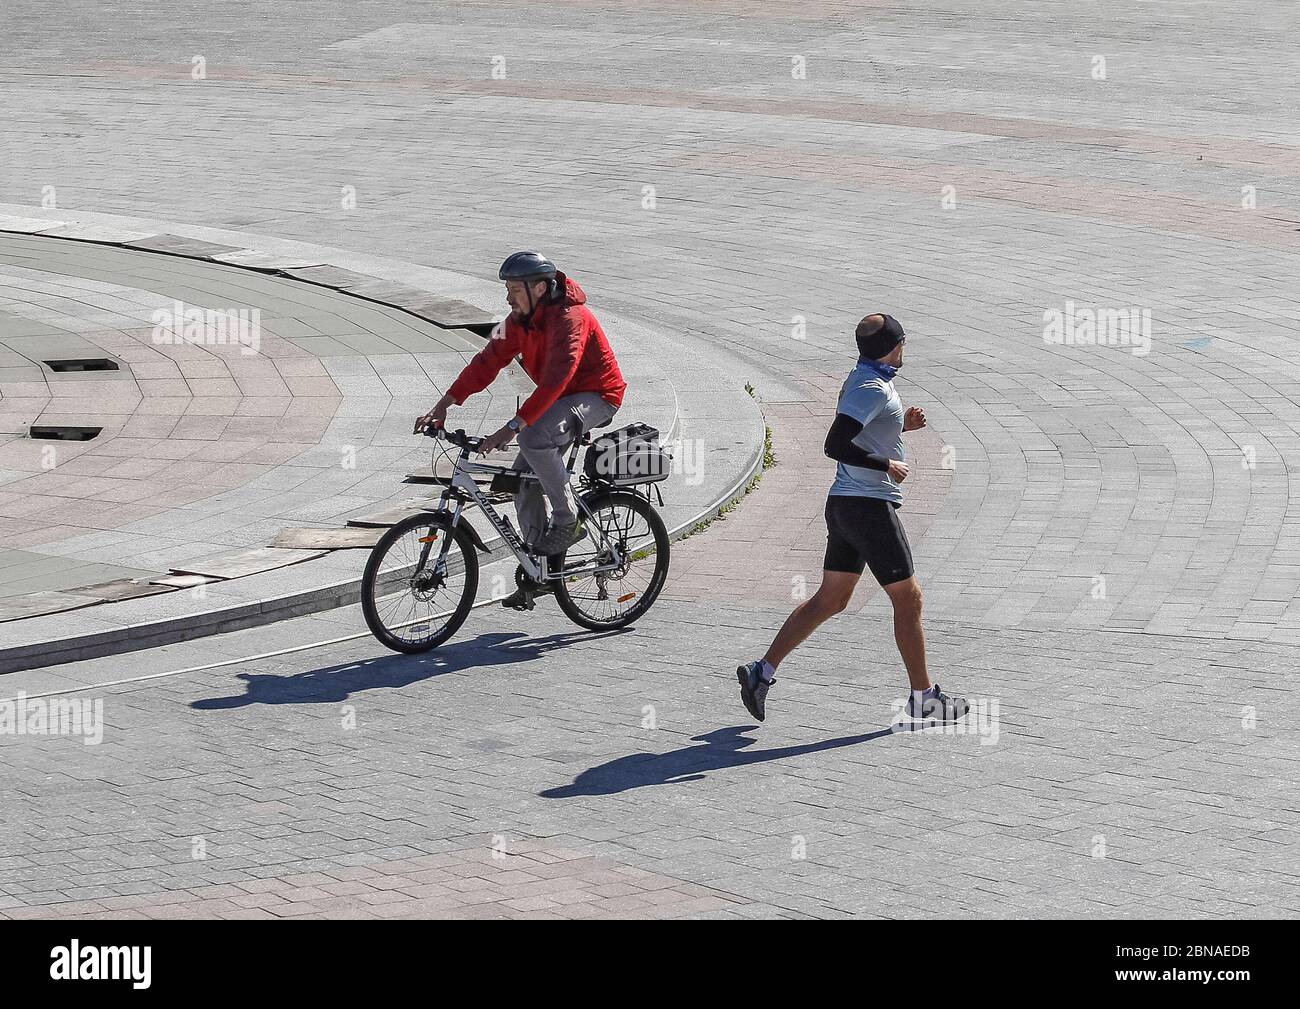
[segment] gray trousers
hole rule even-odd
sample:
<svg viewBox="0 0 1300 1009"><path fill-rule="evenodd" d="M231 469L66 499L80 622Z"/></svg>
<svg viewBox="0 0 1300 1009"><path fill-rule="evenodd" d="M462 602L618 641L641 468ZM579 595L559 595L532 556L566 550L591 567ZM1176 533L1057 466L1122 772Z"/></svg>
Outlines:
<svg viewBox="0 0 1300 1009"><path fill-rule="evenodd" d="M525 543L532 543L546 527L549 501L551 518L558 525L572 524L578 517L565 466L564 452L583 431L591 431L612 419L617 409L597 393L584 392L560 398L534 424L524 428L518 436L519 454L514 464L515 470L530 470L537 475L539 481L528 481L514 499L522 537Z"/></svg>

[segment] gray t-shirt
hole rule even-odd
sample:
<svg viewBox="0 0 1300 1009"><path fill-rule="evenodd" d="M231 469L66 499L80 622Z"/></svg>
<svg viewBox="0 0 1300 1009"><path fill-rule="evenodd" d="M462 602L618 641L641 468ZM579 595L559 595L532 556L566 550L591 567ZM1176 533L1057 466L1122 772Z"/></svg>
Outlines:
<svg viewBox="0 0 1300 1009"><path fill-rule="evenodd" d="M862 424L863 429L854 440L854 444L866 451L880 454L886 458L901 461L905 459L902 438L904 410L892 382L885 380L867 364L859 363L850 374L841 390L837 411ZM880 498L901 504L903 499L899 485L884 471L838 463L835 480L829 492L830 496L858 496Z"/></svg>

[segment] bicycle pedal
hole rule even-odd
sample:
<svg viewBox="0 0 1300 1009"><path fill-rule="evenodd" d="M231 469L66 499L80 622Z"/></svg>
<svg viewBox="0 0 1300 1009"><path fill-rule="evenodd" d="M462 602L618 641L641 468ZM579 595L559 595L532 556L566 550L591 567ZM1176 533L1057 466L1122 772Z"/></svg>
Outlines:
<svg viewBox="0 0 1300 1009"><path fill-rule="evenodd" d="M501 600L502 607L521 612L527 612L535 609L535 601L530 597L524 600L516 602L507 597Z"/></svg>

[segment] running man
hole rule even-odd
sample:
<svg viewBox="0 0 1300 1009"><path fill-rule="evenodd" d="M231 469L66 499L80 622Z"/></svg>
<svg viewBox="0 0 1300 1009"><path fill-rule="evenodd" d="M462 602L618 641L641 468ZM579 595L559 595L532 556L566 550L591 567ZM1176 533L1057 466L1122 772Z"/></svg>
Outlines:
<svg viewBox="0 0 1300 1009"><path fill-rule="evenodd" d="M904 411L892 382L902 365L905 335L900 323L887 314L865 316L854 331L860 358L841 389L836 416L825 442L825 453L838 464L825 509L828 537L822 584L812 597L798 606L786 620L763 658L737 668L742 700L749 713L760 722L765 719L765 701L780 663L822 623L845 609L862 574L868 567L892 602L895 638L912 689L903 716L904 724L925 725L959 721L969 708L965 700L946 695L928 676L922 620L922 594L914 574L911 550L896 511L902 504L900 485L908 474L901 434L927 425L923 410L913 406Z"/></svg>
<svg viewBox="0 0 1300 1009"><path fill-rule="evenodd" d="M509 421L482 443L482 454L503 448L518 435L519 453L513 468L535 472L539 480L527 482L515 499L521 537L535 552L549 556L561 553L587 534L578 516L562 452L582 433L609 424L622 402L626 386L607 337L586 303L586 297L579 285L538 252L524 251L508 256L499 271L511 312L430 412L416 419L415 432L444 426L448 409L487 388L515 357L538 386ZM528 582L521 569L517 574L520 588L501 602L506 608L533 610L535 597L550 591L549 585Z"/></svg>

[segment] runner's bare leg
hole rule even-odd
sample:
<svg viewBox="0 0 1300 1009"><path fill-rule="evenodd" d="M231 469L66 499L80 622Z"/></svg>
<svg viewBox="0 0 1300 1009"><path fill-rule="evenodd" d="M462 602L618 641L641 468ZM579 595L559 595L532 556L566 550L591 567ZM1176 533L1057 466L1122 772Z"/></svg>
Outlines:
<svg viewBox="0 0 1300 1009"><path fill-rule="evenodd" d="M928 675L922 619L922 593L915 576L883 586L893 605L895 640L906 669L912 690L924 690L932 686Z"/></svg>
<svg viewBox="0 0 1300 1009"><path fill-rule="evenodd" d="M824 622L845 609L861 576L852 572L824 571L822 583L813 596L799 605L786 620L770 646L764 658L775 670L781 661Z"/></svg>

